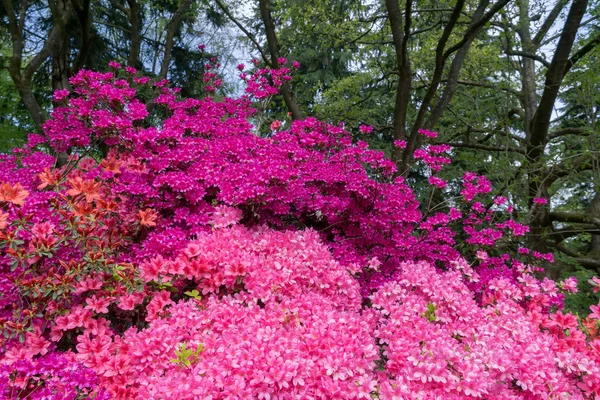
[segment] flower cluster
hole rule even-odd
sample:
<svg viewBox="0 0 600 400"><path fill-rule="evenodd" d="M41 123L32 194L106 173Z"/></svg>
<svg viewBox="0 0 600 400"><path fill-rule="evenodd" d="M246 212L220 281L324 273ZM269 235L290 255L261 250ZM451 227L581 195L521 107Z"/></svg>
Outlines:
<svg viewBox="0 0 600 400"><path fill-rule="evenodd" d="M440 171L443 167L451 162L450 158L443 154L450 151L451 147L448 145L441 144L443 145L431 145L418 149L416 149L414 155L415 159L420 159L431 169L436 172Z"/></svg>
<svg viewBox="0 0 600 400"><path fill-rule="evenodd" d="M46 136L32 135L27 146L0 158L0 291L0 394L20 398L213 398L469 399L558 398L586 399L600 396L600 311L596 305L584 320L560 310L563 295L577 290L577 281L538 280L535 275L552 256L521 248L515 255L501 250L501 238L519 239L528 228L506 216L507 198L490 199L491 184L485 177L467 172L461 181L461 199L443 212L422 211L414 193L389 160L343 129L313 119L273 124L270 138L256 137L252 128L253 100L263 101L290 79L290 69L258 69L247 79L248 95L238 99L187 99L165 81L153 82L113 62L110 74L82 71L72 78L73 93L55 92L57 105L45 127ZM429 183L443 194L450 184L437 175L449 161L449 146L429 144L414 153L430 168ZM55 167L53 157L37 149L46 139L53 148L71 153L65 166ZM138 95L139 89L156 94L150 112ZM217 83L210 69L206 83ZM419 132L432 140L436 132ZM596 277L589 282L597 289L600 283Z"/></svg>
<svg viewBox="0 0 600 400"><path fill-rule="evenodd" d="M277 69L263 68L258 68L250 75L243 72L240 74L240 78L246 83L246 93L251 96L259 100L267 98L277 94L280 87L285 83L292 81L291 70L288 68L285 67ZM285 64L288 60L280 59L280 63Z"/></svg>
<svg viewBox="0 0 600 400"><path fill-rule="evenodd" d="M174 260L154 259L139 267L143 279L186 290L183 300L175 304L167 291L156 291L147 307L148 326L141 330L130 328L121 338L91 325L79 339L77 359L100 374L103 385L117 398L195 398L326 397L335 394L344 398L369 398L376 384L372 371L379 352L373 337L376 320L372 312L362 312L358 284L330 254L315 232L279 232L267 229L250 230L234 226L219 229L192 242ZM84 320L93 320L92 314L80 309Z"/></svg>
<svg viewBox="0 0 600 400"><path fill-rule="evenodd" d="M579 388L583 385L593 393L597 393L600 360L597 348L600 343L597 338L588 345L585 337L577 328L577 319L571 314L563 315L559 312L549 317L542 312L542 300L557 295L557 287L549 280L541 284L524 270L519 278L521 285L498 279L489 285L490 292L483 307L475 302L459 271L440 272L426 263L405 264L406 273L402 279L385 285L373 297L373 305L383 314L376 335L383 345L386 362L385 369L380 375L381 393L384 398L425 398L436 397L450 399L484 398L493 399L542 398L586 398ZM524 309L520 304L523 299L531 296L539 298Z"/></svg>
<svg viewBox="0 0 600 400"><path fill-rule="evenodd" d="M34 360L28 359L16 360L8 363L6 358L0 366L0 397L8 399L15 398L37 400L72 400L90 398L101 400L107 400L111 398L108 392L98 387L99 380L95 372L75 361L60 353L52 353L48 355Z"/></svg>

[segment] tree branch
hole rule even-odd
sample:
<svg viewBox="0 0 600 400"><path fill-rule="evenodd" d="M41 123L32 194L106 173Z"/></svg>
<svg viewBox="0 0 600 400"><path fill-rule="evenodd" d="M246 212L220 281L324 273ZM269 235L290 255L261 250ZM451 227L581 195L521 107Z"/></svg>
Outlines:
<svg viewBox="0 0 600 400"><path fill-rule="evenodd" d="M425 28L414 31L409 34L411 37L425 32L430 31L436 28L442 24L442 22L441 20L436 23L432 25Z"/></svg>
<svg viewBox="0 0 600 400"><path fill-rule="evenodd" d="M425 96L423 98L409 136L407 142L407 146L403 154L403 161L404 165L401 172L402 174L406 174L408 170L408 166L412 163L414 150L420 146L421 135L418 135L418 130L422 128L425 121L425 116L429 107L435 96L441 81L446 59L444 50L449 39L457 23L465 4L465 0L457 0L456 4L444 29L436 47L435 64L433 75Z"/></svg>
<svg viewBox="0 0 600 400"><path fill-rule="evenodd" d="M403 53L407 53L408 49L407 44L408 46L408 40L410 36L411 23L412 1L413 0L406 0L405 13L404 37L402 44L402 49Z"/></svg>
<svg viewBox="0 0 600 400"><path fill-rule="evenodd" d="M465 33L461 41L456 44L447 50L444 54L444 58L447 58L453 53L462 47L471 37L476 35L480 28L486 24L491 18L507 4L512 0L502 0L497 3L483 16L479 22L470 27Z"/></svg>
<svg viewBox="0 0 600 400"><path fill-rule="evenodd" d="M567 176L571 174L593 169L592 162L591 164L589 154L585 154L573 160L565 160L561 163L553 166L546 171L544 175L543 181L551 184L553 182L560 178Z"/></svg>
<svg viewBox="0 0 600 400"><path fill-rule="evenodd" d="M574 53L568 61L564 71L565 74L580 60L597 46L600 42L600 33Z"/></svg>
<svg viewBox="0 0 600 400"><path fill-rule="evenodd" d="M406 122L412 82L412 75L409 55L407 49L404 45L405 41L403 25L402 13L397 0L386 0L385 3L393 40L399 79L397 83L393 119L393 134L395 139L402 140L406 137ZM400 150L395 148L393 152L393 159L398 162L400 159Z"/></svg>
<svg viewBox="0 0 600 400"><path fill-rule="evenodd" d="M22 66L24 46L23 32L26 18L26 14L31 1L22 1L19 16L16 15L10 0L1 0L9 21L8 26L13 46L13 51L8 70L25 106L30 114L38 132L42 133L42 126L46 118L45 114L33 93L32 82L33 75L50 56L58 42L64 40L65 28L71 13L71 3L67 2L62 12L54 2L48 2L52 12L53 25L41 49L30 60L24 68Z"/></svg>
<svg viewBox="0 0 600 400"><path fill-rule="evenodd" d="M574 135L583 134L587 132L588 131L584 128L577 128L571 127L569 128L563 128L549 133L548 138L550 140L555 139L555 138L567 135L576 134Z"/></svg>
<svg viewBox="0 0 600 400"><path fill-rule="evenodd" d="M600 260L588 257L583 256L576 252L568 248L562 243L558 243L556 246L556 249L571 257L575 258L576 261L582 266L588 268L594 269L600 273Z"/></svg>
<svg viewBox="0 0 600 400"><path fill-rule="evenodd" d="M141 32L140 9L137 0L127 0L129 7L128 11L131 28L130 37L130 50L128 60L128 65L137 68L141 66L139 57L141 49L141 45L142 41ZM124 10L125 14L127 15L127 10Z"/></svg>
<svg viewBox="0 0 600 400"><path fill-rule="evenodd" d="M78 54L69 72L72 74L80 70L84 65L89 55L92 36L91 29L90 6L90 0L83 0L81 3L76 0L72 0L73 5L79 21L81 32L81 43Z"/></svg>
<svg viewBox="0 0 600 400"><path fill-rule="evenodd" d="M261 45L258 42L252 33L245 28L233 15L228 9L228 7L220 0L214 0L219 7L232 22L239 28L254 45L260 54L262 58L266 65L272 66L270 61L264 52Z"/></svg>
<svg viewBox="0 0 600 400"><path fill-rule="evenodd" d="M559 243L569 238L582 234L587 233L596 234L600 234L600 229L594 225L586 225L578 227L574 226L569 226L562 228L553 230L553 231L548 233L549 236L556 236L555 241Z"/></svg>
<svg viewBox="0 0 600 400"><path fill-rule="evenodd" d="M479 29L457 52L455 57L453 59L447 77L447 83L437 104L433 107L425 124L424 128L431 128L435 126L452 100L457 88L460 71L473 41ZM478 5L471 19L470 27L476 25L482 17L489 3L489 0L480 0Z"/></svg>
<svg viewBox="0 0 600 400"><path fill-rule="evenodd" d="M24 42L22 32L24 26L24 22L18 22L17 17L13 8L11 0L3 0L3 5L9 21L8 28L13 46L13 53L8 68L11 75L17 86L21 79L21 67L22 55L24 47ZM28 2L23 0L21 10L20 19L23 20L26 13Z"/></svg>
<svg viewBox="0 0 600 400"><path fill-rule="evenodd" d="M535 36L532 41L535 46L538 47L554 23L561 12L568 2L568 0L558 0L554 7L550 12L540 28Z"/></svg>
<svg viewBox="0 0 600 400"><path fill-rule="evenodd" d="M563 212L557 211L555 212L550 212L549 217L552 221L575 223L593 224L600 227L600 218L587 215L588 214L569 212Z"/></svg>
<svg viewBox="0 0 600 400"><path fill-rule="evenodd" d="M580 265L587 268L594 269L598 272L600 272L600 260L584 257L580 257L576 258L576 260Z"/></svg>
<svg viewBox="0 0 600 400"><path fill-rule="evenodd" d="M130 8L129 9L125 8L122 4L122 1L115 0L111 0L110 2L112 6L119 10L120 11L128 18L132 18L133 15L130 13L131 9L131 5L130 0L126 0L129 4Z"/></svg>
<svg viewBox="0 0 600 400"><path fill-rule="evenodd" d="M549 62L542 57L535 54L533 54L521 51L507 51L506 54L509 55L519 56L529 58L539 62L543 65L548 68L550 66L550 62Z"/></svg>
<svg viewBox="0 0 600 400"><path fill-rule="evenodd" d="M568 69L569 59L569 55L573 46L580 24L588 4L588 0L573 0L571 7L563 28L559 42L556 49L550 66L547 71L544 88L539 104L530 125L531 130L530 145L528 149L528 156L534 163L542 156L544 147L547 141L548 131L551 117L559 90L565 74Z"/></svg>
<svg viewBox="0 0 600 400"><path fill-rule="evenodd" d="M505 87L500 87L490 84L483 82L476 82L472 81L458 80L457 83L461 85L481 87L493 89L500 91L504 91L512 94L518 97L522 96L520 92L514 89Z"/></svg>
<svg viewBox="0 0 600 400"><path fill-rule="evenodd" d="M447 143L443 143L456 148L467 148L484 150L502 152L507 152L505 151L517 153L525 155L525 150L517 148L507 147L500 147L484 145L479 144L463 143L453 143L449 142Z"/></svg>
<svg viewBox="0 0 600 400"><path fill-rule="evenodd" d="M549 44L556 39L560 37L561 33L560 32L558 33L553 35L549 38L541 43L541 46L545 46ZM600 18L599 16L592 16L580 24L580 28L587 26L588 24L597 20Z"/></svg>
<svg viewBox="0 0 600 400"><path fill-rule="evenodd" d="M53 26L42 48L30 61L23 70L22 79L27 81L31 81L33 75L52 53L53 49L58 41L61 40L65 32L65 28L71 13L71 4L69 1L65 8L65 12L55 17L53 15Z"/></svg>

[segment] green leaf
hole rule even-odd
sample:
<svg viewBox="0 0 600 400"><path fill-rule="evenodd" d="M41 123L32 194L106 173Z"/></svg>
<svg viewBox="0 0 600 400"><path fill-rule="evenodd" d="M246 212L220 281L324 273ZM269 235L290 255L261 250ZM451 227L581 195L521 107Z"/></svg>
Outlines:
<svg viewBox="0 0 600 400"><path fill-rule="evenodd" d="M189 291L184 292L184 294L190 297L197 299L201 299L201 298L200 294L198 290L194 289L195 290Z"/></svg>

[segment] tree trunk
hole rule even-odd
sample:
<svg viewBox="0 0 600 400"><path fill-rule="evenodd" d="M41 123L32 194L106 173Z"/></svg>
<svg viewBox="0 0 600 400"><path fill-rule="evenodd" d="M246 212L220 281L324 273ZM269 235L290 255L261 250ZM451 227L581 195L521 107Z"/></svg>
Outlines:
<svg viewBox="0 0 600 400"><path fill-rule="evenodd" d="M174 44L174 39L178 29L185 14L189 8L193 1L194 0L183 0L181 4L174 14L172 18L167 27L167 34L165 42L165 49L160 71L158 75L158 79L164 79L166 78L171 59L171 54ZM133 42L133 36L132 39Z"/></svg>
<svg viewBox="0 0 600 400"><path fill-rule="evenodd" d="M64 89L70 90L69 75L69 60L68 56L69 52L69 38L66 34L62 39L55 44L52 56L52 81L51 83L52 91Z"/></svg>
<svg viewBox="0 0 600 400"><path fill-rule="evenodd" d="M278 43L275 31L275 27L272 18L270 10L270 4L269 0L259 0L259 7L264 26L267 39L267 43L271 58L271 67L275 69L281 68L278 60L280 56ZM291 115L292 119L297 120L303 119L303 116L297 103L294 95L290 88L288 83L284 83L281 88L281 92L285 103Z"/></svg>
<svg viewBox="0 0 600 400"><path fill-rule="evenodd" d="M141 35L140 26L141 20L140 9L139 5L136 0L127 0L129 7L129 13L131 28L131 38L130 51L128 59L128 65L137 68L141 67L140 59L139 58L141 47Z"/></svg>
<svg viewBox="0 0 600 400"><path fill-rule="evenodd" d="M597 188L595 196L590 205L587 211L588 219L592 221L595 220L600 220L600 190ZM589 257L596 259L600 262L600 234L591 234L591 244L590 248Z"/></svg>
<svg viewBox="0 0 600 400"><path fill-rule="evenodd" d="M541 166L546 145L548 141L548 134L551 116L564 76L576 35L587 6L588 0L573 0L551 63L546 73L544 90L532 120L528 125L530 134L528 138L527 153L528 162L530 170L528 174L528 187L529 207L534 208L533 198L538 197L548 197L547 190L548 183L543 180L544 170ZM537 210L530 223L530 241L532 248L538 251L548 251L544 238L551 225L547 211L548 205Z"/></svg>
<svg viewBox="0 0 600 400"><path fill-rule="evenodd" d="M80 27L81 32L81 36L80 38L81 42L76 59L69 70L69 75L74 75L85 66L90 53L93 34L90 13L90 0L86 0L80 1L76 0L72 0Z"/></svg>
<svg viewBox="0 0 600 400"><path fill-rule="evenodd" d="M399 77L397 86L393 119L393 135L395 140L406 140L407 114L409 105L412 80L412 76L411 65L407 49L407 44L403 27L403 22L402 13L397 0L386 0L386 6L388 13L388 19L390 24L398 69L398 75ZM404 171L407 166L402 163L402 153L401 149L393 147L393 158L398 165L398 171Z"/></svg>
<svg viewBox="0 0 600 400"><path fill-rule="evenodd" d="M427 129L433 129L450 103L456 91L457 87L461 68L468 53L471 45L477 34L475 34L460 48L452 61L448 75L446 86L439 101L431 112L424 126ZM473 15L470 27L474 27L481 19L489 3L489 0L481 0L476 10ZM477 33L483 28L480 26Z"/></svg>
<svg viewBox="0 0 600 400"><path fill-rule="evenodd" d="M38 133L43 133L43 125L46 120L46 115L35 98L33 92L30 82L23 82L16 85L22 100L27 110L31 116L33 122Z"/></svg>

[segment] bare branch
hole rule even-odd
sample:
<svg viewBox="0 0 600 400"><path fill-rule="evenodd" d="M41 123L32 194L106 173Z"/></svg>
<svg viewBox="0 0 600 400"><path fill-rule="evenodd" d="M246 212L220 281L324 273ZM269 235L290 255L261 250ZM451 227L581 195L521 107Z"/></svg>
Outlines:
<svg viewBox="0 0 600 400"><path fill-rule="evenodd" d="M412 4L413 4L412 0L406 0L405 15L404 35L404 39L402 45L402 49L405 54L407 51L408 40L410 36L411 22L411 18Z"/></svg>
<svg viewBox="0 0 600 400"><path fill-rule="evenodd" d="M532 59L539 62L543 65L548 68L550 66L550 62L549 62L542 57L535 54L533 54L521 51L507 51L506 54L508 55L512 55L524 57Z"/></svg>
<svg viewBox="0 0 600 400"><path fill-rule="evenodd" d="M576 260L581 266L594 269L598 272L600 272L600 260L595 259L586 257L580 257L576 258Z"/></svg>
<svg viewBox="0 0 600 400"><path fill-rule="evenodd" d="M72 6L71 2L67 2L62 10L54 1L48 3L52 11L53 25L44 42L41 49L32 57L24 68L22 64L23 60L24 42L23 32L25 27L26 14L31 2L26 0L22 1L19 15L17 16L10 0L1 0L8 18L8 28L11 38L13 50L8 69L12 79L26 107L30 114L38 132L42 132L42 126L47 117L33 93L32 82L33 75L50 56L58 42L64 40L65 27L71 14Z"/></svg>
<svg viewBox="0 0 600 400"><path fill-rule="evenodd" d="M476 35L473 35L457 52L452 61L446 80L447 82L439 100L430 112L424 127L429 128L435 126L442 115L449 105L457 90L460 71L470 49L470 47ZM471 19L470 26L476 25L482 17L489 3L489 0L480 0L478 5Z"/></svg>
<svg viewBox="0 0 600 400"><path fill-rule="evenodd" d="M548 136L549 141L550 140L567 135L571 135L572 134L577 135L586 133L588 131L584 128L576 128L570 127L572 128L565 128L550 132Z"/></svg>
<svg viewBox="0 0 600 400"><path fill-rule="evenodd" d="M422 29L411 32L410 33L409 35L411 36L415 36L419 34L424 33L428 31L430 31L436 28L442 24L442 22L441 20L436 23L432 25Z"/></svg>
<svg viewBox="0 0 600 400"><path fill-rule="evenodd" d="M404 154L404 163L407 164L411 162L414 151L419 145L420 135L418 135L418 129L422 128L425 120L425 116L429 107L435 96L442 78L445 62L447 58L444 51L447 43L457 23L465 4L465 0L457 0L457 1L449 20L444 29L436 47L435 64L433 75L425 96L423 98L413 125ZM403 173L407 171L405 167Z"/></svg>
<svg viewBox="0 0 600 400"><path fill-rule="evenodd" d="M547 235L555 237L554 239L559 243L571 237L587 233L596 234L600 234L600 228L594 225L584 225L580 226L568 226L558 229L553 230L553 231L548 233Z"/></svg>
<svg viewBox="0 0 600 400"><path fill-rule="evenodd" d="M385 0L388 19L390 25L398 70L398 74L399 78L396 90L395 102L393 120L393 130L395 139L404 139L406 135L406 121L412 83L412 76L409 56L404 45L405 41L403 25L402 13L397 0ZM399 149L395 149L393 156L395 160L399 160L400 154Z"/></svg>
<svg viewBox="0 0 600 400"><path fill-rule="evenodd" d="M81 43L78 54L69 73L72 74L80 70L84 65L89 56L91 40L92 39L90 9L90 0L84 0L80 2L76 0L72 0L72 2L80 24L81 34Z"/></svg>
<svg viewBox="0 0 600 400"><path fill-rule="evenodd" d="M139 3L135 0L127 0L130 9L123 11L129 14L129 19L131 28L130 37L130 50L128 60L128 65L134 67L138 68L140 65L139 55L141 50L142 37L141 32L141 23Z"/></svg>
<svg viewBox="0 0 600 400"><path fill-rule="evenodd" d="M21 78L24 80L30 81L33 75L52 53L54 47L59 40L64 36L65 28L71 13L71 4L70 2L66 5L64 13L63 11L57 16L53 16L54 22L53 26L42 48L30 61L25 67Z"/></svg>
<svg viewBox="0 0 600 400"><path fill-rule="evenodd" d="M600 218L587 215L583 213L565 212L556 211L549 214L549 218L553 221L575 223L594 224L600 226Z"/></svg>
<svg viewBox="0 0 600 400"><path fill-rule="evenodd" d="M558 33L553 35L549 38L541 43L541 46L545 46L549 44L556 39L560 37L561 33L560 32ZM597 20L600 18L600 16L593 16L588 19L584 21L580 24L580 28L582 28L588 25L588 24Z"/></svg>

